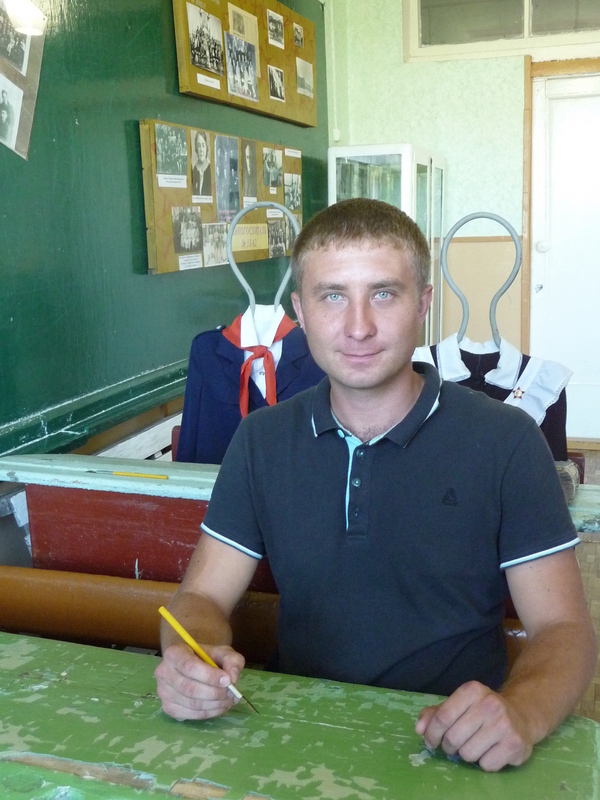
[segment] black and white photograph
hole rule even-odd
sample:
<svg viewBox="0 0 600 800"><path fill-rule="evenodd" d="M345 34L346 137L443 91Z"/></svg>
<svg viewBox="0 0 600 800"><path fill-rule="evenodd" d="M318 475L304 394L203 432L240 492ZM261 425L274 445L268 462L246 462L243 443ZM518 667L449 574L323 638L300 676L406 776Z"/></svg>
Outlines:
<svg viewBox="0 0 600 800"><path fill-rule="evenodd" d="M284 50L284 20L282 16L267 8L268 43Z"/></svg>
<svg viewBox="0 0 600 800"><path fill-rule="evenodd" d="M231 221L240 208L240 194L238 160L238 138L215 135L215 154L216 188L218 221L222 223Z"/></svg>
<svg viewBox="0 0 600 800"><path fill-rule="evenodd" d="M257 196L257 180L256 157L256 142L243 139L241 144L242 154L242 197L249 202L256 202Z"/></svg>
<svg viewBox="0 0 600 800"><path fill-rule="evenodd" d="M181 128L159 123L155 125L156 157L158 184L163 187L169 186L186 188L188 167L187 154L187 144L185 128Z"/></svg>
<svg viewBox="0 0 600 800"><path fill-rule="evenodd" d="M193 66L220 75L224 75L224 63L221 19L187 2L188 27L190 44L191 62Z"/></svg>
<svg viewBox="0 0 600 800"><path fill-rule="evenodd" d="M312 98L314 97L314 88L313 67L311 63L297 57L296 58L297 88L297 93Z"/></svg>
<svg viewBox="0 0 600 800"><path fill-rule="evenodd" d="M227 231L227 224L223 223L211 223L203 225L204 261L204 267L209 267L228 263L226 251Z"/></svg>
<svg viewBox="0 0 600 800"><path fill-rule="evenodd" d="M297 210L301 208L302 202L301 175L290 173L284 173L284 205L291 210Z"/></svg>
<svg viewBox="0 0 600 800"><path fill-rule="evenodd" d="M255 46L241 38L225 32L225 42L227 66L227 78L228 92L236 96L258 102L258 89L257 82Z"/></svg>
<svg viewBox="0 0 600 800"><path fill-rule="evenodd" d="M282 151L272 148L263 148L263 167L264 185L271 187L280 187L282 184L282 167L283 155Z"/></svg>
<svg viewBox="0 0 600 800"><path fill-rule="evenodd" d="M293 34L294 44L296 47L303 48L304 46L304 31L302 26L296 23L293 23Z"/></svg>
<svg viewBox="0 0 600 800"><path fill-rule="evenodd" d="M23 75L27 73L27 63L29 51L30 37L20 33L15 30L6 10L5 3L0 0L0 57L5 59Z"/></svg>
<svg viewBox="0 0 600 800"><path fill-rule="evenodd" d="M229 31L253 45L255 49L256 61L255 65L257 78L260 78L259 38L258 23L258 18L254 15L243 9L228 2Z"/></svg>
<svg viewBox="0 0 600 800"><path fill-rule="evenodd" d="M208 131L192 129L191 134L192 164L192 202L212 202L212 177L210 159L210 134Z"/></svg>
<svg viewBox="0 0 600 800"><path fill-rule="evenodd" d="M271 65L268 65L268 69L269 91L271 99L285 102L284 74L283 70Z"/></svg>
<svg viewBox="0 0 600 800"><path fill-rule="evenodd" d="M286 252L290 252L293 247L295 241L296 235L294 229L290 220L286 217ZM295 213L294 216L300 227L301 227L301 215Z"/></svg>
<svg viewBox="0 0 600 800"><path fill-rule="evenodd" d="M269 258L272 258L286 255L286 221L283 217L282 219L272 220L268 220L268 246Z"/></svg>
<svg viewBox="0 0 600 800"><path fill-rule="evenodd" d="M23 98L23 91L0 73L0 141L9 148L14 150L16 145L16 141L20 118Z"/></svg>
<svg viewBox="0 0 600 800"><path fill-rule="evenodd" d="M174 248L176 254L183 255L202 252L203 241L202 236L202 225L200 208L196 207L171 207L172 214L174 237Z"/></svg>
<svg viewBox="0 0 600 800"><path fill-rule="evenodd" d="M231 11L231 26L234 34L243 38L245 37L245 19L243 15L239 10L235 9Z"/></svg>

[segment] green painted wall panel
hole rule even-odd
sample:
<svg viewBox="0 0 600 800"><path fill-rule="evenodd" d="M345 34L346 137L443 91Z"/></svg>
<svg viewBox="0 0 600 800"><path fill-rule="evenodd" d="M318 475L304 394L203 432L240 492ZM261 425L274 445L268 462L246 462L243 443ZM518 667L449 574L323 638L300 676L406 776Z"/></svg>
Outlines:
<svg viewBox="0 0 600 800"><path fill-rule="evenodd" d="M247 297L227 266L163 275L148 275L138 121L142 118L156 118L299 148L303 153L305 220L326 205L327 121L323 11L319 0L290 0L289 7L314 22L317 30L317 72L318 128L307 128L179 94L172 9L170 0L37 0L49 20L28 162L0 147L0 275L2 294L0 325L0 453L19 448L42 451L56 445L38 436L40 419L55 418L57 428L68 420L75 400L78 420L85 418L86 398L103 400L102 428L121 420L111 412L112 395L127 385L144 397L144 374L165 375L166 396L178 390L168 374L181 376L195 333L229 321L247 306ZM243 269L260 302L271 302L288 262L284 259L244 264Z"/></svg>

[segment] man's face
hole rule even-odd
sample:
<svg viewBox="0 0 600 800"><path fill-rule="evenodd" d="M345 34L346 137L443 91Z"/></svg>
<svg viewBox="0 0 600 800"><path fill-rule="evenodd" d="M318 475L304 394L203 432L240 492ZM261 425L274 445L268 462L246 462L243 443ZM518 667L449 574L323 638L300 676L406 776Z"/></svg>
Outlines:
<svg viewBox="0 0 600 800"><path fill-rule="evenodd" d="M397 382L399 386L412 371L411 358L417 343L418 335L431 301L432 288L428 285L422 294L418 291L416 277L407 255L391 245L366 241L341 247L331 247L306 253L303 266L301 294L293 293L292 299L298 318L305 330L312 355L321 368L329 375L332 385L339 390L376 390L390 387Z"/></svg>
<svg viewBox="0 0 600 800"><path fill-rule="evenodd" d="M8 115L6 109L2 109L0 112L0 119L3 123L7 121L8 117Z"/></svg>

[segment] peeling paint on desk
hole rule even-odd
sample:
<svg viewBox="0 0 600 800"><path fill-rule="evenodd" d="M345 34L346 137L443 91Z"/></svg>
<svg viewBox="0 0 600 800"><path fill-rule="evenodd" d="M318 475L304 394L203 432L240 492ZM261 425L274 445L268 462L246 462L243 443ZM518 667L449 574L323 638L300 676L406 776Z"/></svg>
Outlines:
<svg viewBox="0 0 600 800"><path fill-rule="evenodd" d="M72 786L87 797L125 800L155 793L164 797L176 781L216 788L212 794L230 800L263 794L276 800L400 800L503 800L508 796L558 800L566 795L560 784L568 787L569 800L598 800L599 727L589 720L573 717L535 751L534 757L523 767L492 776L471 765L450 763L442 752L428 758L416 769L423 750L422 738L413 731L418 711L438 698L245 670L238 684L261 709L258 716L236 705L227 716L201 722L178 723L162 713L152 677L156 659L148 656L0 634L0 721L0 797L5 800L2 782L10 772L7 758L32 759L31 770L42 762L49 776L63 772L51 787ZM97 794L94 788L109 779L119 784L118 794ZM18 698L40 697L32 707L17 703ZM77 781L90 774L93 794ZM34 694L31 689L43 681L49 687ZM28 657L28 672L23 672L22 654ZM44 792L29 796L47 800Z"/></svg>

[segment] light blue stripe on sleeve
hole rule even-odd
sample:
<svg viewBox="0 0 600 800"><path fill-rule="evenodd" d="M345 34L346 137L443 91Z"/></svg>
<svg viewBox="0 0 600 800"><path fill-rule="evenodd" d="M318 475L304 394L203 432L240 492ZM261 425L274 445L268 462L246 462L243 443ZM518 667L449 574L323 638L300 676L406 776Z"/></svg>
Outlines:
<svg viewBox="0 0 600 800"><path fill-rule="evenodd" d="M564 544L542 551L520 558L501 563L499 568L503 569L540 558L575 546L580 543L580 539L577 536L576 538Z"/></svg>
<svg viewBox="0 0 600 800"><path fill-rule="evenodd" d="M207 527L203 522L200 527L209 535L228 545L229 545L242 552L256 559L261 560L263 556L220 534Z"/></svg>

